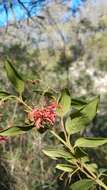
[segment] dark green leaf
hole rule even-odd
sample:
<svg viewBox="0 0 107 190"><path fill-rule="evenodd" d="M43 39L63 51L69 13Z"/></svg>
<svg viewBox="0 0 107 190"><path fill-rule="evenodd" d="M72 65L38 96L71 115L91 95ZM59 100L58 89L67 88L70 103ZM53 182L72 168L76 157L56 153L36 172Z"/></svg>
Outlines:
<svg viewBox="0 0 107 190"><path fill-rule="evenodd" d="M87 179L83 179L81 180L80 180L71 185L70 190L88 190L93 187L93 186L95 182L91 181L93 180Z"/></svg>
<svg viewBox="0 0 107 190"><path fill-rule="evenodd" d="M74 170L70 167L72 166L68 164L58 164L57 163L56 168L65 172L68 172L70 173Z"/></svg>
<svg viewBox="0 0 107 190"><path fill-rule="evenodd" d="M107 143L107 138L93 138L95 137L91 138L87 137L85 138L81 138L77 139L77 141L75 143L75 148L76 146L81 147L94 147L92 148L100 146L106 143Z"/></svg>
<svg viewBox="0 0 107 190"><path fill-rule="evenodd" d="M0 135L3 136L13 136L21 134L26 132L32 129L32 126L24 126L26 127L14 126L16 127L11 127L0 131Z"/></svg>
<svg viewBox="0 0 107 190"><path fill-rule="evenodd" d="M24 81L17 71L14 67L12 63L10 62L12 61L7 60L5 64L5 69L7 73L7 75L9 79L14 86L16 90L19 94L22 94L24 90Z"/></svg>
<svg viewBox="0 0 107 190"><path fill-rule="evenodd" d="M62 117L69 111L70 111L71 103L71 98L68 90L66 89L64 90L63 90L60 97L58 102L59 104L59 108L57 110L57 114Z"/></svg>

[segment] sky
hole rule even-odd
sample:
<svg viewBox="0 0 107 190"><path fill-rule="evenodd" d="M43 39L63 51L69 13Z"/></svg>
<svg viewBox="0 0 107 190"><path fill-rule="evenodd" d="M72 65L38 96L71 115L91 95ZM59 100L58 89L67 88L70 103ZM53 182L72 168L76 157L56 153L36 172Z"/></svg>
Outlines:
<svg viewBox="0 0 107 190"><path fill-rule="evenodd" d="M36 3L35 7L34 4L32 6L32 2L34 2L34 0L21 0L21 2L23 3L22 6L19 2L19 0L10 0L12 1L6 0L2 0L2 2L0 4L0 27L4 27L8 25L7 24L16 22L15 21L15 20L17 21L21 20L26 19L31 16L32 17L39 14L42 10L46 4L48 4L52 2L52 0L38 0L38 3ZM69 6L69 9L67 13L66 14L62 16L62 20L65 21L70 17L77 12L79 7L83 5L83 3L87 0L60 0L62 1ZM11 3L11 4L9 3L10 1Z"/></svg>

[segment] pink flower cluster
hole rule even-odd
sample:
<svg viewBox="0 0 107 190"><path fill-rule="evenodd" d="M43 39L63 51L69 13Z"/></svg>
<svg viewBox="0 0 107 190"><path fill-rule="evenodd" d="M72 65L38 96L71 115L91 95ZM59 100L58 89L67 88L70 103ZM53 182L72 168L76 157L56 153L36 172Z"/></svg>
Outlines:
<svg viewBox="0 0 107 190"><path fill-rule="evenodd" d="M6 137L2 136L0 136L0 141L6 141L8 139Z"/></svg>
<svg viewBox="0 0 107 190"><path fill-rule="evenodd" d="M29 118L34 121L36 128L38 129L42 127L43 127L44 124L54 125L56 120L56 109L58 105L56 102L51 102L50 105L44 107L40 109L38 109L34 108L29 114Z"/></svg>

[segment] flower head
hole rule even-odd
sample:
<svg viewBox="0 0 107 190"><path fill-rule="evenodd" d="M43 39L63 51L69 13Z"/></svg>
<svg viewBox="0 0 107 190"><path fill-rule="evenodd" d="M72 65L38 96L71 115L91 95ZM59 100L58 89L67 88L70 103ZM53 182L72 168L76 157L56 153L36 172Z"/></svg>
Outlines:
<svg viewBox="0 0 107 190"><path fill-rule="evenodd" d="M6 141L8 139L6 137L2 136L0 136L0 141Z"/></svg>
<svg viewBox="0 0 107 190"><path fill-rule="evenodd" d="M43 127L44 124L54 125L56 120L56 113L57 103L55 102L51 102L48 106L42 107L44 108L38 109L34 108L29 114L29 116L30 120L34 121L36 128L38 129L42 127Z"/></svg>

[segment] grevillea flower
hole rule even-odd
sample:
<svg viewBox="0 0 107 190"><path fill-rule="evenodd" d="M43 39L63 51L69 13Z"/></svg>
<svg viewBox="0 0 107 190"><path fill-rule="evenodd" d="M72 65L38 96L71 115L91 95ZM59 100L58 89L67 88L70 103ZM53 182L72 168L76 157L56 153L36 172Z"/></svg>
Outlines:
<svg viewBox="0 0 107 190"><path fill-rule="evenodd" d="M54 125L56 120L56 113L57 103L55 102L51 102L48 106L42 107L44 108L38 109L34 108L29 114L28 116L32 122L33 120L37 129L38 129L42 127L43 127L44 124Z"/></svg>
<svg viewBox="0 0 107 190"><path fill-rule="evenodd" d="M0 136L0 141L6 141L8 139L6 137L2 136Z"/></svg>

